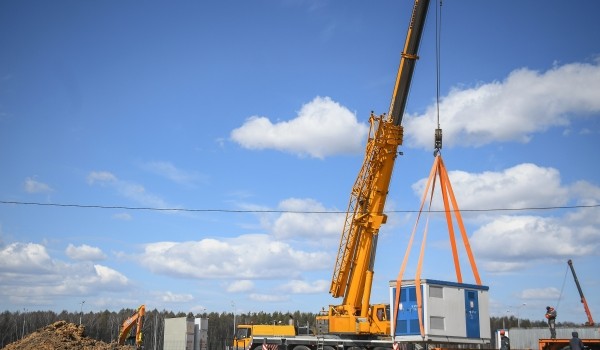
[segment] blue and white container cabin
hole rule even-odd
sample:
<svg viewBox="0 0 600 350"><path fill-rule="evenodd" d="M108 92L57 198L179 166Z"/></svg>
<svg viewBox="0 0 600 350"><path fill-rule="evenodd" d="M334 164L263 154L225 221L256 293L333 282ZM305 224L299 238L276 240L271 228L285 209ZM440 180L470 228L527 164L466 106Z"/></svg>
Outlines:
<svg viewBox="0 0 600 350"><path fill-rule="evenodd" d="M391 332L396 342L418 342L422 341L440 343L458 343L489 344L491 339L488 291L490 287L477 285L435 280L421 279L422 315L424 334L421 335L417 310L416 285L414 280L407 280L402 282L400 304L398 310L398 315L394 315L394 307L396 288L396 281L390 281L390 298L392 327ZM398 322L393 322L396 318Z"/></svg>

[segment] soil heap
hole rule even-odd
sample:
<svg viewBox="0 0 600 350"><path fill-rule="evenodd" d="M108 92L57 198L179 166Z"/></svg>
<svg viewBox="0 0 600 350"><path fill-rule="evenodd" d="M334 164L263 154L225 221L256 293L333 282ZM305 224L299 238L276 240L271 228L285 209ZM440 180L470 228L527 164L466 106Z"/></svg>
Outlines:
<svg viewBox="0 0 600 350"><path fill-rule="evenodd" d="M85 327L64 321L59 321L42 328L41 328L24 338L20 340L7 345L3 350L70 350L74 349L83 350L135 350L135 346L125 345L118 345L114 342L109 344L104 342L89 338L84 335Z"/></svg>

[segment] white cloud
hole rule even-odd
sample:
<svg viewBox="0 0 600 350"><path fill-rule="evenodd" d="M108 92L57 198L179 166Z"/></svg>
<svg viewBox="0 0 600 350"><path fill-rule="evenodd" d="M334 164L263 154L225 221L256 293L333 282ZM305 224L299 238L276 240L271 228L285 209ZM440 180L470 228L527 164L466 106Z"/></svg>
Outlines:
<svg viewBox="0 0 600 350"><path fill-rule="evenodd" d="M179 294L168 291L166 291L159 296L159 298L162 302L173 303L182 303L191 301L195 298L190 294L183 294L179 293Z"/></svg>
<svg viewBox="0 0 600 350"><path fill-rule="evenodd" d="M231 283L226 287L226 291L229 292L233 293L238 292L247 292L253 289L254 287L254 282L249 280L239 280Z"/></svg>
<svg viewBox="0 0 600 350"><path fill-rule="evenodd" d="M117 179L112 173L104 171L95 171L88 174L87 179L88 184L92 184L99 183L103 184L104 183L116 182L118 180Z"/></svg>
<svg viewBox="0 0 600 350"><path fill-rule="evenodd" d="M24 188L27 193L35 194L36 193L47 193L55 191L48 185L33 178L30 177L25 180L24 184Z"/></svg>
<svg viewBox="0 0 600 350"><path fill-rule="evenodd" d="M66 249L66 253L70 258L74 260L85 261L95 261L102 260L106 259L106 255L105 255L100 248L94 247L84 244L77 247L70 243Z"/></svg>
<svg viewBox="0 0 600 350"><path fill-rule="evenodd" d="M289 296L280 294L263 294L253 293L248 296L250 300L262 303L264 303L281 302L289 300Z"/></svg>
<svg viewBox="0 0 600 350"><path fill-rule="evenodd" d="M561 294L561 293L557 288L553 287L546 287L548 288L527 289L523 290L520 294L520 298L524 299L533 300L545 300L543 299L552 300L557 300Z"/></svg>
<svg viewBox="0 0 600 350"><path fill-rule="evenodd" d="M600 187L594 185L586 181L578 181L570 186L570 191L572 196L578 199L578 204L583 205L596 205L600 203ZM599 221L600 223L600 216L596 216Z"/></svg>
<svg viewBox="0 0 600 350"><path fill-rule="evenodd" d="M464 89L455 88L440 102L440 119L444 134L444 146L480 146L491 143L512 141L521 142L528 142L534 133L541 132L553 127L570 125L571 120L581 116L600 112L600 61L592 64L576 63L557 66L542 73L523 68L512 72L504 81L484 84L474 88ZM437 115L435 106L430 106L423 115L414 115L405 117L406 145L431 149L433 130L437 124ZM576 89L572 86L586 87Z"/></svg>
<svg viewBox="0 0 600 350"><path fill-rule="evenodd" d="M314 200L310 199L289 198L280 202L278 208L285 212L280 215L272 222L267 223L277 239L292 239L319 238L319 240L330 238L339 239L344 220L344 214L320 214L317 212L323 212L332 211L331 209L327 209L320 203Z"/></svg>
<svg viewBox="0 0 600 350"><path fill-rule="evenodd" d="M480 225L472 234L470 242L476 257L483 262L483 267L489 272L507 272L522 269L533 261L561 260L571 256L595 254L600 248L600 219L597 214L597 208L578 208L567 211L561 216L549 216L557 213L541 213L537 216L516 212L512 215L492 216L486 213L471 214L467 218L477 220ZM590 204L597 204L600 192L600 188L586 182L579 182L569 186L561 186L560 175L556 169L540 167L533 164L522 164L500 171L475 174L460 171L450 172L449 175L460 209L519 209L562 206L573 201ZM425 181L424 178L412 186L415 191L421 197ZM434 200L439 210L442 200Z"/></svg>
<svg viewBox="0 0 600 350"><path fill-rule="evenodd" d="M93 171L87 177L88 184L93 185L109 186L117 191L120 195L141 205L154 208L163 208L176 209L178 206L167 204L163 199L158 196L148 192L143 186L132 182L129 182L118 179L114 174L104 171Z"/></svg>
<svg viewBox="0 0 600 350"><path fill-rule="evenodd" d="M299 155L320 158L339 153L354 153L362 151L364 141L368 131L368 126L358 122L354 113L328 97L317 97L303 106L296 117L290 120L274 123L266 117L252 116L240 127L232 131L230 136L233 141L248 149L275 149Z"/></svg>
<svg viewBox="0 0 600 350"><path fill-rule="evenodd" d="M558 66L541 73L524 68L513 71L504 81L497 81L470 88L455 88L442 99L439 107L445 146L469 146L476 147L496 142L528 142L534 134L557 126L568 127L573 119L600 112L600 100L596 98L600 92L600 61L592 63L575 63ZM356 116L345 107L327 97L317 97L302 107L297 116L291 120L275 122L264 116L251 116L242 126L232 131L229 138L247 149L275 149L295 154L321 158L335 154L362 152L365 137L368 131L368 125L358 123ZM423 115L407 115L404 119L406 146L430 149L432 145L432 132L437 124L437 108L432 104ZM586 89L572 89L571 86L586 86ZM583 129L580 133L590 132Z"/></svg>
<svg viewBox="0 0 600 350"><path fill-rule="evenodd" d="M174 182L182 185L191 186L195 186L197 182L201 181L205 181L202 175L194 172L189 172L178 168L169 162L161 162L158 161L154 162L148 162L142 166L149 171L166 178Z"/></svg>
<svg viewBox="0 0 600 350"><path fill-rule="evenodd" d="M207 307L203 305L194 305L196 306L192 306L189 308L190 312L191 312L196 315L199 314L203 314L207 312Z"/></svg>
<svg viewBox="0 0 600 350"><path fill-rule="evenodd" d="M132 220L133 216L128 213L116 213L118 214L114 214L113 217L114 219L119 220L127 221Z"/></svg>
<svg viewBox="0 0 600 350"><path fill-rule="evenodd" d="M124 285L128 284L128 279L123 275L117 271L108 267L101 265L95 264L94 267L96 274L92 280L95 282L105 285Z"/></svg>
<svg viewBox="0 0 600 350"><path fill-rule="evenodd" d="M507 209L556 206L564 205L568 199L568 188L562 187L558 170L551 168L540 167L534 164L525 163L497 172L488 171L480 173L470 173L463 171L449 171L449 177L460 209L494 209L503 208ZM416 183L412 185L413 191L421 198L428 179L422 179ZM436 201L438 208L442 201ZM439 185L435 193L440 192Z"/></svg>
<svg viewBox="0 0 600 350"><path fill-rule="evenodd" d="M281 290L288 293L297 294L327 293L330 286L330 281L322 280L315 281L311 283L305 281L299 280L292 280L280 287Z"/></svg>
<svg viewBox="0 0 600 350"><path fill-rule="evenodd" d="M121 292L130 287L129 279L114 269L101 265L95 265L88 262L82 263L69 264L56 259L52 259L43 245L32 243L14 243L0 249L0 279L2 283L0 287L0 296L15 303L52 303L53 298L57 296L93 296L106 291Z"/></svg>
<svg viewBox="0 0 600 350"><path fill-rule="evenodd" d="M46 272L52 269L54 265L44 246L32 243L13 243L3 247L0 251L0 274L9 273L41 273Z"/></svg>
<svg viewBox="0 0 600 350"><path fill-rule="evenodd" d="M505 260L499 261L489 260L484 257L479 259L484 263L479 266L483 266L485 270L494 273L505 273L522 270L528 267L528 262L526 261L514 262L516 261ZM497 249L503 245L496 245ZM477 248L474 248L478 254ZM476 256L479 257L479 255Z"/></svg>
<svg viewBox="0 0 600 350"><path fill-rule="evenodd" d="M532 216L501 216L484 225L475 231L470 241L473 248L483 260L495 262L502 261L508 264L524 263L536 260L541 261L549 259L565 259L571 256L592 254L600 248L600 230L597 229L593 238L584 239L575 227L569 226L555 218L547 218Z"/></svg>
<svg viewBox="0 0 600 350"><path fill-rule="evenodd" d="M285 278L296 276L303 271L320 269L324 266L328 266L330 254L323 252L309 252L297 250L285 243L273 240L271 236L260 234L240 236L236 238L219 241L214 239L204 239L199 241L181 242L159 242L146 245L142 254L136 259L144 266L154 272L169 275L188 278L225 278L260 279Z"/></svg>

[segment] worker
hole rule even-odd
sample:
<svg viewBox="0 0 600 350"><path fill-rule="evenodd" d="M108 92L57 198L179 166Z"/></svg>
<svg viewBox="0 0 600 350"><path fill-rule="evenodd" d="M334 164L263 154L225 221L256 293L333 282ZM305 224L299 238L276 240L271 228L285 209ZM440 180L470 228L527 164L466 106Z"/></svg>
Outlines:
<svg viewBox="0 0 600 350"><path fill-rule="evenodd" d="M500 336L501 334L500 343L500 350L510 350L510 341L508 337L505 333L505 330L500 330ZM582 348L581 350L583 350Z"/></svg>
<svg viewBox="0 0 600 350"><path fill-rule="evenodd" d="M573 350L584 350L584 346L581 340L578 336L578 332L574 332L576 331L572 332L572 338L570 341L570 349Z"/></svg>
<svg viewBox="0 0 600 350"><path fill-rule="evenodd" d="M549 306L546 307L546 312L545 316L548 321L548 325L550 330L551 335L551 339L556 339L556 335L555 320L557 315L556 311L553 307Z"/></svg>

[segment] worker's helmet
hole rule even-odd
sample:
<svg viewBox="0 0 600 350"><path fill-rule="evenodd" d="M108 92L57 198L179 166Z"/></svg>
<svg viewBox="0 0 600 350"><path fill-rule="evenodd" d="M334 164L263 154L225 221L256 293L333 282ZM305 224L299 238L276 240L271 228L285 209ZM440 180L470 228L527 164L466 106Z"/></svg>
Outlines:
<svg viewBox="0 0 600 350"><path fill-rule="evenodd" d="M500 335L504 335L505 333L505 331L504 330L500 330Z"/></svg>

